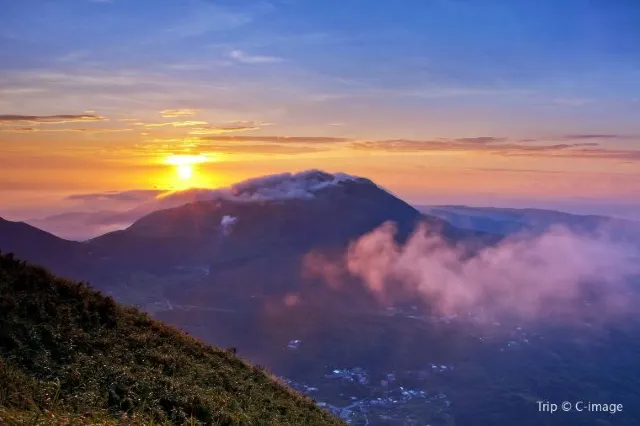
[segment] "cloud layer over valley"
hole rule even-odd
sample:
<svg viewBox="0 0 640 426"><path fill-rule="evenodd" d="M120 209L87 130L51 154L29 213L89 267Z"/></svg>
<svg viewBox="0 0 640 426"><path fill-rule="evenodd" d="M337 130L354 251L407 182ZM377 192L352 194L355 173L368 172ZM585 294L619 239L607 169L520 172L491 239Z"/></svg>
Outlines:
<svg viewBox="0 0 640 426"><path fill-rule="evenodd" d="M465 246L452 246L423 226L417 229L404 245L395 240L396 229L392 223L387 223L352 243L342 258L329 258L317 253L308 254L306 261L306 273L322 277L331 287L338 289L358 278L382 304L390 304L408 298L420 298L439 315L472 315L480 321L494 321L505 316L525 320L545 319L556 315L572 317L585 308L602 317L626 313L633 305L628 279L640 273L640 255L637 248L614 241L604 233L579 234L562 227L555 227L540 235L518 234L507 238L498 244L480 249L471 256Z"/></svg>

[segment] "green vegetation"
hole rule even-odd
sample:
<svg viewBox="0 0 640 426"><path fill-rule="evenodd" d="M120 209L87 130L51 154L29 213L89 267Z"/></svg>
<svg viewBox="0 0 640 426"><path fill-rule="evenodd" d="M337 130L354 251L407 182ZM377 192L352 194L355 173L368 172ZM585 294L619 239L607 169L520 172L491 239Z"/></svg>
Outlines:
<svg viewBox="0 0 640 426"><path fill-rule="evenodd" d="M209 346L134 309L120 306L111 299L91 289L87 284L59 279L45 270L14 259L11 255L0 255L0 414L1 421L11 424L180 424L246 425L338 425L342 423L317 407L313 402L283 385L262 369L248 365L232 353Z"/></svg>

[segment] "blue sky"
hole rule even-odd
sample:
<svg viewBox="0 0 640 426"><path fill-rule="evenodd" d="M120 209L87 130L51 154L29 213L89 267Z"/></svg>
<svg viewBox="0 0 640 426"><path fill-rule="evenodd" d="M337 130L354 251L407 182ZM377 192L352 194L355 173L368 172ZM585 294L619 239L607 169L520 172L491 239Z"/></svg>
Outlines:
<svg viewBox="0 0 640 426"><path fill-rule="evenodd" d="M460 123L484 131L488 122L512 126L514 132L531 133L533 121L548 120L541 131L582 127L587 131L639 132L635 117L640 107L640 7L637 1L535 0L498 1L494 0L316 1L110 0L76 0L44 1L28 0L6 3L0 21L1 72L64 72L118 76L128 72L152 73L167 79L192 81L236 89L239 85L247 96L261 96L260 89L283 86L287 93L273 94L266 102L277 108L310 97L325 105L307 105L309 114L333 116L327 111L352 107L356 121L362 125L367 104L385 99L386 108L413 114L434 112L443 119L448 109L462 106L469 122L459 118ZM309 122L304 107L299 117L291 116L291 121ZM235 109L249 108L249 101L235 100ZM194 96L184 95L176 101L190 103ZM428 133L427 129L418 129L414 133ZM221 106L211 99L210 106ZM106 81L102 90L110 90ZM163 83L150 81L147 86Z"/></svg>
<svg viewBox="0 0 640 426"><path fill-rule="evenodd" d="M505 169L521 173L509 177L549 191L554 181L548 172L561 173L571 184L554 196L567 196L581 186L613 182L615 203L640 195L640 119L640 2L633 0L326 0L25 0L4 2L0 16L0 116L11 127L0 127L0 149L9 167L52 167L54 161L33 159L32 153L46 147L56 156L111 155L109 167L123 158L138 158L155 149L163 155L186 150L184 141L196 134L242 131L245 141L215 140L215 147L197 142L195 148L237 155L235 170L246 168L237 178L247 177L257 163L259 171L285 171L298 164L370 174L402 195L407 194L420 202L428 200L403 172L428 168L451 174L451 186L469 185L467 193L487 193L487 202L501 196L524 196L514 189L493 189ZM273 145L275 136L339 138L356 142L361 162L337 140L308 139L307 144ZM100 118L84 129L63 128L70 123L46 124L49 116L85 114ZM161 121L160 110L191 109L198 112L179 128ZM483 173L488 186L473 189L473 180L457 182L460 164ZM239 164L242 156L255 147L252 166ZM578 191L578 197L600 197L608 191L601 188L597 195ZM20 184L32 191L38 182ZM105 164L92 165L96 174ZM77 182L58 188L71 190ZM72 164L64 157L57 164Z"/></svg>

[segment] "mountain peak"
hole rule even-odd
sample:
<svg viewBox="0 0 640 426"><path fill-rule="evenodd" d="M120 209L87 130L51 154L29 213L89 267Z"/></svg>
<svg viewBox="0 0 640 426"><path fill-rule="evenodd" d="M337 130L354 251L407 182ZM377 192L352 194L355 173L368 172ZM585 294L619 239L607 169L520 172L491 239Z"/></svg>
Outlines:
<svg viewBox="0 0 640 426"><path fill-rule="evenodd" d="M242 200L276 200L313 198L315 192L328 187L337 185L347 181L366 181L366 179L360 178L342 173L331 174L323 171L313 169L296 173L285 173L265 176L246 180L236 184L231 187L231 193L233 197Z"/></svg>
<svg viewBox="0 0 640 426"><path fill-rule="evenodd" d="M165 194L157 200L160 207L172 207L190 202L214 200L243 201L268 201L313 198L317 191L346 182L373 183L367 179L342 173L329 173L319 170L311 169L305 171L294 173L289 172L262 176L248 179L234 184L229 187L216 189L194 188Z"/></svg>
<svg viewBox="0 0 640 426"><path fill-rule="evenodd" d="M124 257L145 257L152 264L178 262L208 261L232 258L262 256L274 250L305 250L316 244L335 244L342 245L388 221L399 223L405 232L409 232L421 217L420 213L408 204L390 194L369 180L340 173L330 174L316 169L297 173L286 173L255 178L241 182L225 189L211 190L209 198L201 197L197 201L155 211L138 219L126 230L97 237L93 242L110 250L117 246L120 253L128 252ZM166 253L157 253L161 248L157 242L160 238L173 241L165 247L174 254L171 261Z"/></svg>

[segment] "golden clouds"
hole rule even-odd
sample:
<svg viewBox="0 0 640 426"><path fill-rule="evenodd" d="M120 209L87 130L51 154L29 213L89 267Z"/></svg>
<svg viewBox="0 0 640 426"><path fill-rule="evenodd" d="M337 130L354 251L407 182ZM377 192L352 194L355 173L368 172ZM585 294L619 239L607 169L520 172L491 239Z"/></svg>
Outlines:
<svg viewBox="0 0 640 426"><path fill-rule="evenodd" d="M199 110L193 109L168 109L166 110L160 111L161 116L165 118L176 118L193 116L197 114Z"/></svg>
<svg viewBox="0 0 640 426"><path fill-rule="evenodd" d="M200 126L209 124L205 121L174 121L176 122L156 123L145 123L139 122L134 124L149 128L158 127L183 127Z"/></svg>

